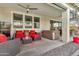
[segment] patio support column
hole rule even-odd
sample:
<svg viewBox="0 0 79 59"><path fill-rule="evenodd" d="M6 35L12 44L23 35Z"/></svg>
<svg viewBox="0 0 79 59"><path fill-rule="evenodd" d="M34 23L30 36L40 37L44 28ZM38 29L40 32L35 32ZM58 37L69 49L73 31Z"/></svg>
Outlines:
<svg viewBox="0 0 79 59"><path fill-rule="evenodd" d="M70 9L68 9L62 13L62 40L67 43L68 41L69 43L70 37L69 26L70 14Z"/></svg>

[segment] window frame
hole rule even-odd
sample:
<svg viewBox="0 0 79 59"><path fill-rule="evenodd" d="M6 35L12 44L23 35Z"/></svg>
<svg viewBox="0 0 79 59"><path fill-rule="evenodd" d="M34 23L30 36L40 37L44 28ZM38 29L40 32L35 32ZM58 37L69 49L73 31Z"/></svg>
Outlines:
<svg viewBox="0 0 79 59"><path fill-rule="evenodd" d="M34 28L39 29L40 27L40 17L34 16ZM35 17L39 18L39 19L38 23L37 21L35 22ZM35 23L37 23L39 24L39 27L35 27Z"/></svg>

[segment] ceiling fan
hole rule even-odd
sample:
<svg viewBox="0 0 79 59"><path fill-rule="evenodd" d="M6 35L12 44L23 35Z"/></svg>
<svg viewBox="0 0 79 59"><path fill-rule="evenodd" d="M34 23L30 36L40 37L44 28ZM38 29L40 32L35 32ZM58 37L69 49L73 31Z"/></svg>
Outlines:
<svg viewBox="0 0 79 59"><path fill-rule="evenodd" d="M26 9L27 14L30 10L38 10L38 8L30 8L30 5L27 5L26 7L21 4L16 4L19 6L25 9Z"/></svg>

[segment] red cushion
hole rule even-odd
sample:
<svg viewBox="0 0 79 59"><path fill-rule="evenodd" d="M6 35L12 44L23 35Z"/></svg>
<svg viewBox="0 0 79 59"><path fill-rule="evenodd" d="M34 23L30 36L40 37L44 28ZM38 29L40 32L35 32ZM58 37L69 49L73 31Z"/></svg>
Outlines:
<svg viewBox="0 0 79 59"><path fill-rule="evenodd" d="M35 33L35 30L30 30L29 35L30 37L34 37Z"/></svg>
<svg viewBox="0 0 79 59"><path fill-rule="evenodd" d="M35 32L35 30L30 30L30 32Z"/></svg>
<svg viewBox="0 0 79 59"><path fill-rule="evenodd" d="M38 34L34 31L36 30L31 30L29 34L29 36L35 38L39 38L40 36L40 34Z"/></svg>
<svg viewBox="0 0 79 59"><path fill-rule="evenodd" d="M15 36L17 38L22 38L23 36L23 31L21 30L17 30Z"/></svg>
<svg viewBox="0 0 79 59"><path fill-rule="evenodd" d="M38 34L37 34L33 37L38 38L41 36Z"/></svg>
<svg viewBox="0 0 79 59"><path fill-rule="evenodd" d="M29 32L29 30L24 30L24 32Z"/></svg>
<svg viewBox="0 0 79 59"><path fill-rule="evenodd" d="M79 43L79 37L73 37L73 42L75 43Z"/></svg>
<svg viewBox="0 0 79 59"><path fill-rule="evenodd" d="M23 30L16 30L16 32L23 32Z"/></svg>
<svg viewBox="0 0 79 59"><path fill-rule="evenodd" d="M8 37L3 34L0 34L0 43L5 42L8 40Z"/></svg>

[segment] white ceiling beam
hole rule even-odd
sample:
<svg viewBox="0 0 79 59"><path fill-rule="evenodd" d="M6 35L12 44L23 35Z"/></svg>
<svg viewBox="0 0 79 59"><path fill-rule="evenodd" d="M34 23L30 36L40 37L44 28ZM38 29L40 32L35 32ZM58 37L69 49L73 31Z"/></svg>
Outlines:
<svg viewBox="0 0 79 59"><path fill-rule="evenodd" d="M49 5L59 10L63 11L64 9L61 8L51 3L46 3Z"/></svg>
<svg viewBox="0 0 79 59"><path fill-rule="evenodd" d="M63 5L71 10L73 10L75 9L71 7L64 3L62 3Z"/></svg>

